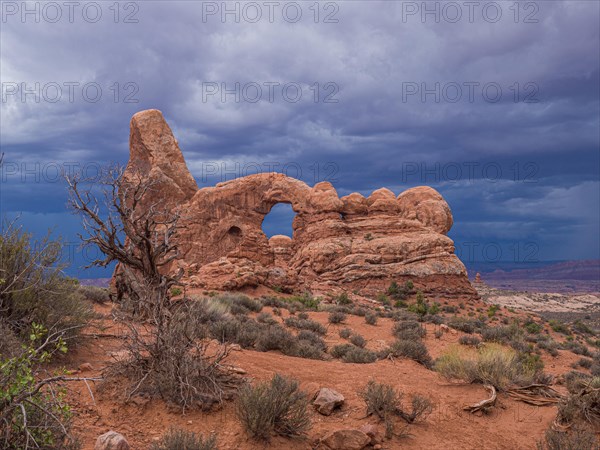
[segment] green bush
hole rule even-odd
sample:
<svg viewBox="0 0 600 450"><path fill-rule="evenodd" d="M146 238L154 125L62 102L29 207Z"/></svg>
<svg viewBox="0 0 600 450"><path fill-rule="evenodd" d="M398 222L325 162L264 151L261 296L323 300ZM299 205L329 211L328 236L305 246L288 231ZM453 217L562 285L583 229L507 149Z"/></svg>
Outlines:
<svg viewBox="0 0 600 450"><path fill-rule="evenodd" d="M487 315L491 318L495 316L496 312L500 309L499 305L494 304L489 307L487 311Z"/></svg>
<svg viewBox="0 0 600 450"><path fill-rule="evenodd" d="M56 449L79 449L78 442L71 436L70 429L72 414L70 406L65 402L66 390L59 382L62 374L56 374L56 378L43 378L42 366L58 353L66 353L67 349L65 342L61 337L55 338L52 333L42 326L34 323L30 331L29 343L22 348L20 354L6 358L0 358L0 448L8 450L18 450L27 448Z"/></svg>
<svg viewBox="0 0 600 450"><path fill-rule="evenodd" d="M90 302L86 300L78 288L78 281L64 276L63 271L65 266L60 263L62 245L60 241L52 241L47 237L39 241L33 241L29 235L11 223L4 227L0 238L0 317L5 329L22 341L27 341L29 331L34 322L53 333L58 332L63 339L70 341L74 340L82 328L88 323L92 316L92 310Z"/></svg>
<svg viewBox="0 0 600 450"><path fill-rule="evenodd" d="M473 354L464 356L460 349L452 349L436 360L434 369L448 379L459 379L473 383L491 384L500 391L505 390L512 384L532 384L537 372L529 365L523 364L515 351L493 344L489 344L480 348Z"/></svg>
<svg viewBox="0 0 600 450"><path fill-rule="evenodd" d="M352 300L351 300L346 292L342 292L335 300L336 304L341 305L348 305L352 304Z"/></svg>
<svg viewBox="0 0 600 450"><path fill-rule="evenodd" d="M571 334L571 331L570 331L568 326L558 320L552 319L548 322L553 331L567 335Z"/></svg>
<svg viewBox="0 0 600 450"><path fill-rule="evenodd" d="M200 434L194 432L171 428L168 432L164 434L158 442L152 443L149 450L217 450L216 436L212 435L206 439Z"/></svg>
<svg viewBox="0 0 600 450"><path fill-rule="evenodd" d="M309 429L311 425L307 407L309 402L306 393L300 391L298 381L277 374L268 382L259 383L255 386L247 385L240 390L236 406L237 416L250 436L258 440L269 441L273 433L289 437L303 434Z"/></svg>
<svg viewBox="0 0 600 450"><path fill-rule="evenodd" d="M175 297L181 295L183 292L181 288L177 287L173 287L170 292L171 296Z"/></svg>
<svg viewBox="0 0 600 450"><path fill-rule="evenodd" d="M538 334L543 330L543 326L542 325L532 321L526 324L525 327L528 333L534 334Z"/></svg>

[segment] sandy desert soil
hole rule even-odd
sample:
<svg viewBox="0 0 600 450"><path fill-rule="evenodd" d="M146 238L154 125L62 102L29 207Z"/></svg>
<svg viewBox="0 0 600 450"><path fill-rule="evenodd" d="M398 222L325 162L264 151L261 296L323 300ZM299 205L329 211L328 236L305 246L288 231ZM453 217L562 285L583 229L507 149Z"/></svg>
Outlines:
<svg viewBox="0 0 600 450"><path fill-rule="evenodd" d="M136 397L128 403L124 402L126 385L114 382L90 385L93 398L85 385L75 386L70 395L75 411L75 430L81 437L86 450L93 449L96 437L109 430L119 431L127 438L133 449L145 449L171 426L207 434L217 433L219 449L307 449L318 448L319 439L331 431L357 427L369 423L376 425L383 435L383 425L373 417L365 418L365 406L358 393L370 379L390 384L404 393L406 398L419 394L429 397L435 404L434 411L424 422L407 426L408 436L384 441L381 448L445 449L532 449L555 418L557 407L536 407L515 401L500 393L498 406L488 415L478 416L463 411L462 406L485 399L487 394L483 386L449 382L436 373L410 360L403 359L385 360L370 364L350 364L339 361L319 361L285 356L277 352L259 352L251 350L232 351L229 363L244 370L251 381L269 379L275 372L299 379L302 388L312 395L321 387L334 388L345 396L346 402L342 409L327 417L310 410L313 426L305 438L298 439L274 438L269 445L257 443L248 438L235 416L233 402L225 402L222 408L213 412L192 411L185 414L159 400ZM102 371L122 345L122 340L110 336L124 333L110 318L111 304L95 306L104 327L102 337L94 337L95 329L88 330L82 345L75 349L62 364L73 371L88 376L102 376ZM338 335L339 328L348 327L368 340L368 348L378 350L393 342L391 319L381 318L375 327L365 323L364 318L350 315L345 325L329 325L326 340L329 346L344 342ZM426 324L427 334L424 340L432 357L437 357L448 347L455 344L463 333L452 330L443 334L439 340L433 336L438 325ZM581 357L561 349L557 358L542 352L546 372L559 375L572 370L570 365ZM309 312L311 318L327 326L327 312ZM488 306L480 301L475 301L465 310L482 310ZM518 311L511 313L503 308L499 316L525 316L526 312ZM91 363L93 370L80 373L77 369L83 363ZM520 305L530 307L530 299ZM557 390L564 392L563 386L556 386ZM548 330L559 341L560 336ZM289 314L283 311L283 319Z"/></svg>

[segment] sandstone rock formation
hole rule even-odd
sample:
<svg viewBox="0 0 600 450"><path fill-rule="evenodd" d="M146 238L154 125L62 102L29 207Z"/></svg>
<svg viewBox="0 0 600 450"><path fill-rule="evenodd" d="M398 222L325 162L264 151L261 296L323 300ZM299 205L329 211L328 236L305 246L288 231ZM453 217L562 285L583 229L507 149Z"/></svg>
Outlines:
<svg viewBox="0 0 600 450"><path fill-rule="evenodd" d="M355 290L365 293L381 292L393 280L400 282L411 279L417 288L429 293L444 295L475 295L464 266L454 253L454 242L446 235L453 222L449 207L440 194L432 188L420 187L409 189L398 196L388 189L378 189L368 197L355 193L340 198L330 182L321 182L312 187L299 180L277 173L262 173L220 183L213 187L198 188L186 165L176 140L159 110L149 110L136 113L131 120L130 159L124 177L144 176L156 181L158 187L153 193L153 201L161 201L173 208L180 208L184 213L179 241L181 257L168 270L184 269L185 281L195 288L232 290L261 285L292 291L309 290L316 292L342 290ZM261 229L262 222L273 206L279 203L289 203L296 214L293 224L293 237L275 236L268 239Z"/></svg>

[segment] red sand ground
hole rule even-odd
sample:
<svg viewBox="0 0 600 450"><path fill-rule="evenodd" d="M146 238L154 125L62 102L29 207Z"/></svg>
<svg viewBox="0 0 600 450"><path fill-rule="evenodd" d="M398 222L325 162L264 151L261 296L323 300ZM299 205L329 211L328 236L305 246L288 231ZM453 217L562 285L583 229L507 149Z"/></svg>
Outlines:
<svg viewBox="0 0 600 450"><path fill-rule="evenodd" d="M349 364L338 361L318 361L284 356L278 352L233 351L229 363L247 371L247 376L254 380L268 379L276 372L299 379L302 388L312 394L320 387L331 387L346 397L346 406L327 418L311 410L313 425L306 438L298 439L273 438L270 445L255 442L248 438L235 416L233 402L226 402L221 410L208 413L193 411L183 415L159 400L139 401L123 404L125 385L113 385L99 391L98 386L90 385L95 399L94 403L84 383L75 387L70 395L75 414L74 426L83 441L85 450L93 449L96 437L109 430L119 431L127 438L133 449L145 449L171 426L203 433L217 433L219 449L312 449L325 434L338 429L357 428L366 423L376 424L383 436L384 428L374 417L365 418L365 406L358 394L370 379L391 384L410 398L413 393L429 397L435 404L434 412L424 422L410 425L407 430L410 436L383 441L383 449L411 448L416 449L532 449L556 416L556 407L535 407L515 401L501 394L497 405L489 415L475 416L462 410L463 406L488 398L483 386L450 383L437 374L410 360L400 359L379 361L372 364ZM121 340L110 337L96 338L89 337L74 351L66 362L66 368L76 369L81 363L90 362L94 369L81 375L96 377L122 344ZM329 346L344 342L338 335L339 328L348 327L368 340L368 348L379 349L394 341L391 332L393 321L380 318L376 326L367 325L362 317L349 315L346 324L329 326L326 340ZM426 324L428 333L425 342L433 358L437 357L450 345L455 344L462 333L445 333L441 339L434 338L435 325ZM543 354L547 372L557 374L568 372L570 364L580 357L561 350L558 358ZM109 319L111 306L96 306L98 313L104 315L103 325L108 327L103 334L120 333L115 324ZM327 325L328 313L311 311L310 318ZM398 421L398 429L404 425Z"/></svg>

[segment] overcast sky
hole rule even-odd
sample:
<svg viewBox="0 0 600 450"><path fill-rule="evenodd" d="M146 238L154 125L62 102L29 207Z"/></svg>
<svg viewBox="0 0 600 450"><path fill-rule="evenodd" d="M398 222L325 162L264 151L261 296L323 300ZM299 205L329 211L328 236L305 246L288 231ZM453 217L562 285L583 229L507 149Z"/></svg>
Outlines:
<svg viewBox="0 0 600 450"><path fill-rule="evenodd" d="M2 84L1 143L5 158L0 187L1 215L12 217L20 211L22 224L38 234L51 227L74 248L79 222L66 209L66 192L57 168L85 167L90 171L110 161L127 163L129 120L137 110L160 108L174 131L189 166L200 187L234 177L274 169L308 182L331 181L341 196L357 190L365 195L384 185L398 194L409 187L426 184L439 190L451 206L455 224L451 232L463 260L531 261L600 258L600 202L599 1L469 2L245 2L237 3L177 1L127 2L81 2L73 7L60 2L8 2L2 2L0 73ZM267 229L268 234L288 231L291 213L277 213Z"/></svg>

